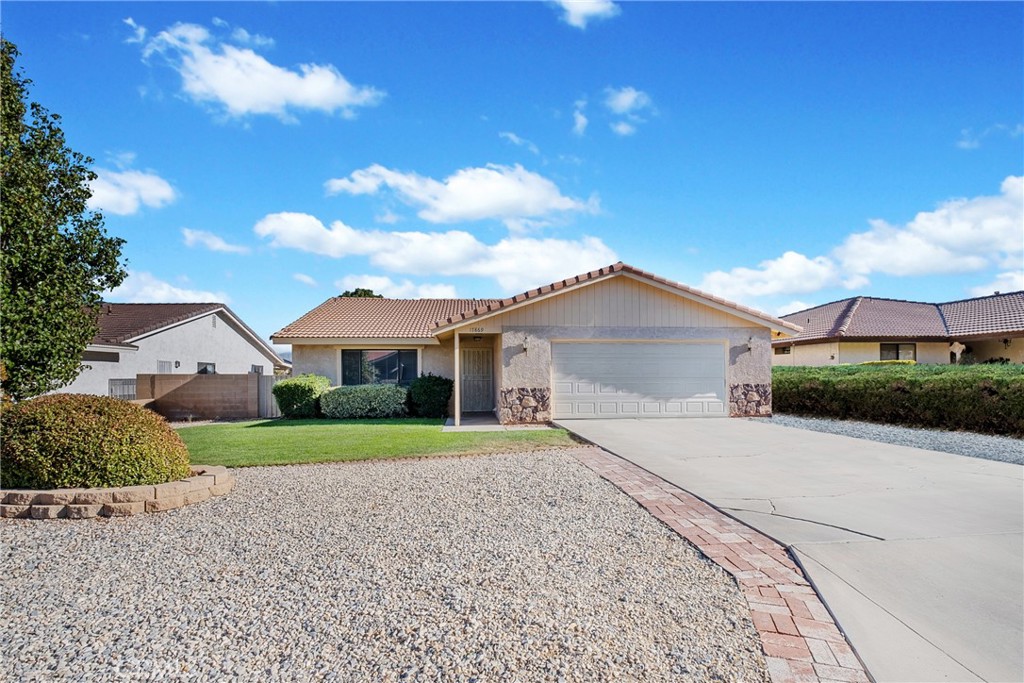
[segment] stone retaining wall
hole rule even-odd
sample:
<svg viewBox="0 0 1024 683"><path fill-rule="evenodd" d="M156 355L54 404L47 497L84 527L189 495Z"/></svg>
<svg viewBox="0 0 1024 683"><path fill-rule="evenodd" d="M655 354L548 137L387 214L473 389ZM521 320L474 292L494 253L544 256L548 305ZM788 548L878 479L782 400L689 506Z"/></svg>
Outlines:
<svg viewBox="0 0 1024 683"><path fill-rule="evenodd" d="M0 517L7 518L56 519L61 518L82 519L100 516L116 517L175 509L228 493L235 485L235 476L224 467L195 465L189 478L164 484L109 488L30 490L0 490Z"/></svg>
<svg viewBox="0 0 1024 683"><path fill-rule="evenodd" d="M772 397L771 384L735 384L730 386L729 397L730 416L772 416Z"/></svg>
<svg viewBox="0 0 1024 683"><path fill-rule="evenodd" d="M498 416L500 424L520 424L543 423L549 422L551 418L550 407L550 389L544 388L503 388L500 392L500 403Z"/></svg>

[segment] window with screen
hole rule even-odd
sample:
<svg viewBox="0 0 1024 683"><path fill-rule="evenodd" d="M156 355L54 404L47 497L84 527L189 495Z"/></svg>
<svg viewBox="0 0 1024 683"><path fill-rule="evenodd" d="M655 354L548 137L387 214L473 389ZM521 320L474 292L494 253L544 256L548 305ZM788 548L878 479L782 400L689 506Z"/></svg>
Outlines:
<svg viewBox="0 0 1024 683"><path fill-rule="evenodd" d="M413 350L342 350L342 385L378 384L395 384L406 386L418 375L417 360L417 352Z"/></svg>

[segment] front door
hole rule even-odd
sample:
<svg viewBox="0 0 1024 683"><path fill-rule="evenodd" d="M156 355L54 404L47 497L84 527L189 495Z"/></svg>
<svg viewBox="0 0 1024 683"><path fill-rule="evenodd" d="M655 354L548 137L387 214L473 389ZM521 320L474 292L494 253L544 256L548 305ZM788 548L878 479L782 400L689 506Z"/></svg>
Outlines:
<svg viewBox="0 0 1024 683"><path fill-rule="evenodd" d="M461 353L461 406L463 412L491 412L494 408L492 350L488 348L462 348Z"/></svg>

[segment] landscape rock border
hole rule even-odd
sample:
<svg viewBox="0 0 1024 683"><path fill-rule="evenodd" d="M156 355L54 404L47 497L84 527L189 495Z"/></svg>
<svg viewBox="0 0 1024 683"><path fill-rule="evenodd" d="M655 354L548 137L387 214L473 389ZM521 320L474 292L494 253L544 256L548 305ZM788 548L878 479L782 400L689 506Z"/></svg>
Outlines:
<svg viewBox="0 0 1024 683"><path fill-rule="evenodd" d="M87 488L36 490L20 489L0 491L0 518L29 519L84 519L98 517L118 517L176 509L231 492L236 482L235 475L223 466L192 465L190 478L157 485L146 485L112 488Z"/></svg>

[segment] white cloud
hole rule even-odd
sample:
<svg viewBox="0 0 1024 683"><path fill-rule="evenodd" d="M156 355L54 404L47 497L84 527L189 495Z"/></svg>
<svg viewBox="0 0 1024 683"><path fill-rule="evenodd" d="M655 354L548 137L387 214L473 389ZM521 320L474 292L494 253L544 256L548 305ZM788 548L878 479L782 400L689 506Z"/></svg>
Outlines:
<svg viewBox="0 0 1024 683"><path fill-rule="evenodd" d="M314 287L318 286L316 280L310 276L302 273L293 273L293 279L301 283L305 284L309 286Z"/></svg>
<svg viewBox="0 0 1024 683"><path fill-rule="evenodd" d="M129 271L127 278L120 286L107 293L104 298L111 301L130 303L195 303L206 302L229 303L229 296L223 292L213 292L180 288L159 279L147 272Z"/></svg>
<svg viewBox="0 0 1024 683"><path fill-rule="evenodd" d="M763 261L757 268L735 268L706 274L700 287L731 300L778 294L808 293L835 286L856 289L868 286L870 274L879 273L894 276L913 276L982 271L996 267L1006 270L993 283L975 288L971 292L1011 289L1020 284L1019 265L1024 257L1024 177L1010 176L1003 181L998 195L945 201L934 211L920 212L906 225L894 225L879 219L869 221L871 230L850 235L828 255L811 258L790 250L777 259Z"/></svg>
<svg viewBox="0 0 1024 683"><path fill-rule="evenodd" d="M401 221L401 217L390 209L386 209L381 213L374 216L374 221L378 223L389 225L393 225Z"/></svg>
<svg viewBox="0 0 1024 683"><path fill-rule="evenodd" d="M948 200L932 211L918 213L908 224L897 226L880 219L870 220L871 230L851 235L833 252L846 271L863 276L875 272L900 276L979 271L991 265L994 260L1005 261L1024 255L1024 178L1011 176L1002 181L1000 195Z"/></svg>
<svg viewBox="0 0 1024 683"><path fill-rule="evenodd" d="M1010 292L1024 290L1024 270L1014 271L999 273L993 281L986 284L974 287L969 290L970 295L974 297L987 296L997 292L1005 293Z"/></svg>
<svg viewBox="0 0 1024 683"><path fill-rule="evenodd" d="M646 111L653 111L653 102L648 94L631 86L619 88L609 87L605 89L605 106L613 114L624 118L609 124L612 131L621 136L630 136L636 132L636 124L643 123L647 120L640 115Z"/></svg>
<svg viewBox="0 0 1024 683"><path fill-rule="evenodd" d="M571 26L584 30L590 20L610 18L619 14L620 8L610 0L555 0L564 12L562 19Z"/></svg>
<svg viewBox="0 0 1024 683"><path fill-rule="evenodd" d="M580 106L573 111L573 120L574 122L572 131L575 135L580 136L584 135L589 122L587 117L584 114Z"/></svg>
<svg viewBox="0 0 1024 683"><path fill-rule="evenodd" d="M273 39L259 34L251 34L243 28L237 27L232 31L231 38L234 42L245 45L251 45L257 47L272 47L275 42Z"/></svg>
<svg viewBox="0 0 1024 683"><path fill-rule="evenodd" d="M182 231L184 238L185 245L189 247L202 246L212 251L228 253L244 254L249 253L250 249L244 246L230 244L220 237L212 233L206 231L183 228Z"/></svg>
<svg viewBox="0 0 1024 683"><path fill-rule="evenodd" d="M983 140L993 135L999 134L1008 136L1009 138L1014 139L1024 135L1024 124L1018 124L1014 126L1010 126L1005 124L995 124L983 130L979 133L975 133L972 128L965 128L961 130L961 135L956 144L957 147L964 150L973 150L979 148Z"/></svg>
<svg viewBox="0 0 1024 683"><path fill-rule="evenodd" d="M295 122L295 110L313 110L353 117L357 108L377 105L384 96L383 92L369 86L354 86L333 65L301 64L294 70L274 65L248 47L238 47L212 35L205 27L195 24L178 23L147 41L143 53L145 59L158 54L181 75L183 92L196 102L212 104L221 108L227 116L236 117L257 114L273 115L286 122ZM243 38L249 45L268 45L270 40L235 28L234 39Z"/></svg>
<svg viewBox="0 0 1024 683"><path fill-rule="evenodd" d="M620 121L610 124L612 131L621 136L631 136L637 131L634 125L624 121Z"/></svg>
<svg viewBox="0 0 1024 683"><path fill-rule="evenodd" d="M423 284L417 285L407 279L397 283L387 276L369 275L350 275L334 282L334 286L340 290L349 291L359 288L365 288L389 298L434 298L438 299L457 298L455 286L448 284Z"/></svg>
<svg viewBox="0 0 1024 683"><path fill-rule="evenodd" d="M538 147L532 142L519 136L512 132L499 132L499 137L508 141L517 146L524 147L535 155L540 153Z"/></svg>
<svg viewBox="0 0 1024 683"><path fill-rule="evenodd" d="M783 306L778 307L775 312L775 315L780 317L786 315L811 308L815 305L798 300L794 300Z"/></svg>
<svg viewBox="0 0 1024 683"><path fill-rule="evenodd" d="M143 43L147 34L147 29L143 26L138 25L131 17L123 19L123 23L132 29L132 35L123 42L130 44Z"/></svg>
<svg viewBox="0 0 1024 683"><path fill-rule="evenodd" d="M699 288L713 294L734 300L785 293L810 293L826 287L841 284L841 277L837 266L831 259L821 256L811 259L794 251L787 251L780 258L762 261L756 269L739 267L726 271L715 271L705 275Z"/></svg>
<svg viewBox="0 0 1024 683"><path fill-rule="evenodd" d="M629 86L619 88L609 87L605 89L606 98L605 105L611 112L617 115L637 115L640 111L652 107L652 100L648 94Z"/></svg>
<svg viewBox="0 0 1024 683"><path fill-rule="evenodd" d="M108 169L96 168L97 177L90 185L92 195L88 202L90 209L118 215L131 215L137 213L143 205L153 208L159 208L175 200L177 195L172 186L165 180L154 173L133 170L113 171Z"/></svg>
<svg viewBox="0 0 1024 683"><path fill-rule="evenodd" d="M507 294L608 265L618 260L616 254L599 239L585 236L577 240L532 238L512 236L487 245L466 231L435 232L360 230L336 221L328 228L316 217L301 213L268 214L253 227L258 236L270 239L270 246L295 249L333 257L364 256L375 266L390 272L412 275L461 276L469 275L495 279Z"/></svg>
<svg viewBox="0 0 1024 683"><path fill-rule="evenodd" d="M431 223L448 223L489 219L500 219L512 230L538 224L537 220L568 212L596 213L599 209L599 201L596 195L585 201L563 195L551 180L525 169L521 165L509 166L489 164L485 167L465 168L440 181L413 173L403 173L376 164L352 173L346 178L329 179L324 186L329 194L346 193L354 195L375 194L383 187L391 189L404 202L421 208L417 216Z"/></svg>

